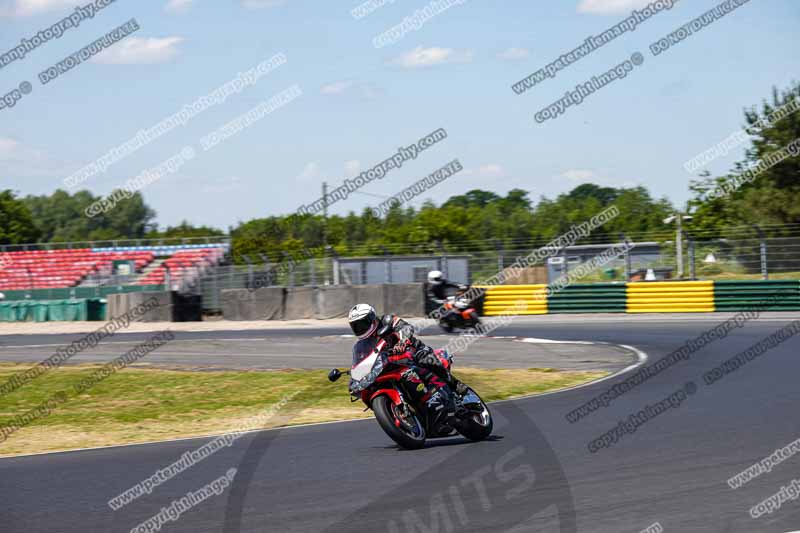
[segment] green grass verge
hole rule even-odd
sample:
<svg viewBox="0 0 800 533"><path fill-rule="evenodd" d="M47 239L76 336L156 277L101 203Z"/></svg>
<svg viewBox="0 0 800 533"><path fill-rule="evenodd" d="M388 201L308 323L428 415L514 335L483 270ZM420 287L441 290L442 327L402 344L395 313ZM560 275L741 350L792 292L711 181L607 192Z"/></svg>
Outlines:
<svg viewBox="0 0 800 533"><path fill-rule="evenodd" d="M34 409L60 391L66 391L68 399L50 412L11 434L0 445L0 456L4 456L217 434L244 428L253 429L372 416L363 412L364 404L350 402L347 392L347 379L331 384L326 378L327 370L242 371L184 371L136 368L128 368L109 377L78 397L71 388L99 366L81 365L53 370L0 399L0 427L10 424L15 417ZM604 372L559 372L548 369L492 370L462 368L455 373L472 386L488 401L511 398L568 387L604 376ZM0 383L30 366L0 362ZM252 427L252 417L281 402L289 398L270 418Z"/></svg>

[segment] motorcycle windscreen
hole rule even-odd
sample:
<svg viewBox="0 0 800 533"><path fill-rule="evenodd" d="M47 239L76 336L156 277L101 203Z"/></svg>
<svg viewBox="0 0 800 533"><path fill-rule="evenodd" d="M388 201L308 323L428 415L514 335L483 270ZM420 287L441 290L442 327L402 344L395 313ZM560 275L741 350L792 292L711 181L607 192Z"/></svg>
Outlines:
<svg viewBox="0 0 800 533"><path fill-rule="evenodd" d="M376 349L380 340L378 337L370 337L359 341L354 345L353 350L352 368L354 368L366 358L371 355Z"/></svg>
<svg viewBox="0 0 800 533"><path fill-rule="evenodd" d="M384 371L385 357L379 352L385 342L376 339L374 343L364 343L364 345L359 347L362 343L358 343L354 349L354 364L351 370L350 391L356 393L372 385L380 374ZM373 349L369 351L366 349L371 345Z"/></svg>

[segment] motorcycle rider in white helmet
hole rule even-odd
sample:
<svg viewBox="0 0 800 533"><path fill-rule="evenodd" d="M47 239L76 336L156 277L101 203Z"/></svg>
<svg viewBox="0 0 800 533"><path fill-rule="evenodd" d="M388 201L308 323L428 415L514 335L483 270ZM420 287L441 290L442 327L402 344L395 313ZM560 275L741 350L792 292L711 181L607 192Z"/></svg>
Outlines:
<svg viewBox="0 0 800 533"><path fill-rule="evenodd" d="M437 270L433 270L428 273L428 283L426 289L426 295L429 301L433 303L438 307L444 306L449 296L448 289L462 290L466 290L467 286L450 282L444 278L442 272ZM449 322L452 315L456 314L460 311L454 308L451 308L441 315L444 322Z"/></svg>
<svg viewBox="0 0 800 533"><path fill-rule="evenodd" d="M451 364L450 354L443 350L436 351L414 336L414 327L397 316L388 314L378 318L376 311L370 304L362 303L352 307L348 315L348 321L353 332L360 339L353 348L354 365L358 363L355 359L360 356L364 356L368 351L361 346L371 343L375 337L385 340L390 351L396 357L409 357L416 366L429 371L442 380L453 390L462 396L468 389L464 384L453 376L450 370Z"/></svg>

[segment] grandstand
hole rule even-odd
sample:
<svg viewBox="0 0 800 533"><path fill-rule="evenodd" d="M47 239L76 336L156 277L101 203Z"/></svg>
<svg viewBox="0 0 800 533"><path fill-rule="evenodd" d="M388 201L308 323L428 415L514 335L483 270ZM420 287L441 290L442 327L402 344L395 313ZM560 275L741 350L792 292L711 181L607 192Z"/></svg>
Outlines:
<svg viewBox="0 0 800 533"><path fill-rule="evenodd" d="M195 281L207 268L218 264L224 256L224 250L220 247L213 248L202 248L176 251L161 264L139 279L135 284L144 285L160 285L165 284L168 275L171 279L171 284L181 284L186 281Z"/></svg>
<svg viewBox="0 0 800 533"><path fill-rule="evenodd" d="M0 253L0 291L27 291L39 289L64 289L78 287L98 287L122 284L145 286L159 286L166 285L173 290L182 290L187 284L191 284L209 268L219 263L228 249L228 243L209 244L183 244L146 246L69 248L65 249L39 249L4 252Z"/></svg>

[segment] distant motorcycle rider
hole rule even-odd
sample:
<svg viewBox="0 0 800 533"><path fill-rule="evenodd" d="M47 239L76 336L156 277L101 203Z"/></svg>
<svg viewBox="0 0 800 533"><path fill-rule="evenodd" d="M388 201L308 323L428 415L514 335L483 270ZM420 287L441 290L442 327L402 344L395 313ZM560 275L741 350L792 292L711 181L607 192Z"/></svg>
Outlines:
<svg viewBox="0 0 800 533"><path fill-rule="evenodd" d="M352 307L348 315L348 321L353 332L359 339L353 350L354 355L366 352L358 345L369 343L373 338L377 337L386 341L390 352L396 357L408 356L413 360L414 364L433 373L445 382L453 390L462 395L467 392L467 387L451 374L449 358L441 356L415 336L413 326L395 315L388 314L378 318L376 311L371 305L363 303ZM360 362L354 360L353 364Z"/></svg>
<svg viewBox="0 0 800 533"><path fill-rule="evenodd" d="M461 290L466 290L468 286L451 282L443 277L442 271L434 270L428 273L428 282L426 290L427 298L438 307L444 306L447 302L450 289ZM456 308L449 308L442 316L443 320L448 321L453 315L459 312Z"/></svg>

